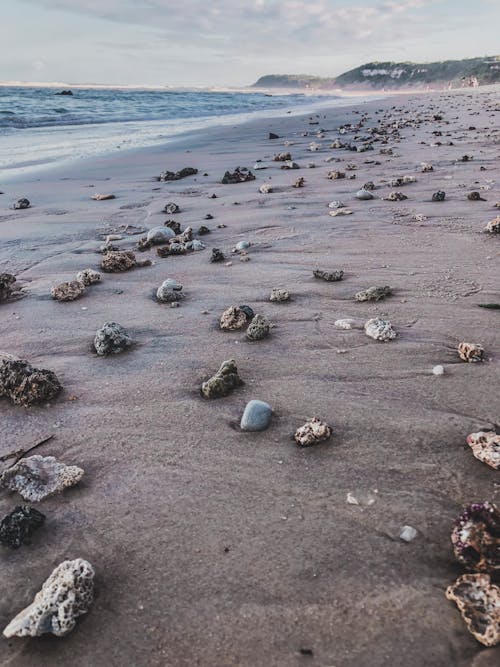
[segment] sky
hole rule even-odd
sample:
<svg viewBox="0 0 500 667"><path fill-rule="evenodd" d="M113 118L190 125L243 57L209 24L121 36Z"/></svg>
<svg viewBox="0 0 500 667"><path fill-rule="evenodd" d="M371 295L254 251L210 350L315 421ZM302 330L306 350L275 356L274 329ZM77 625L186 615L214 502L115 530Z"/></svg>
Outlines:
<svg viewBox="0 0 500 667"><path fill-rule="evenodd" d="M187 86L244 86L252 83L261 75L273 73L299 73L334 76L366 62L391 60L420 62L500 54L500 0L140 0L3 0L0 27L0 81L18 81Z"/></svg>

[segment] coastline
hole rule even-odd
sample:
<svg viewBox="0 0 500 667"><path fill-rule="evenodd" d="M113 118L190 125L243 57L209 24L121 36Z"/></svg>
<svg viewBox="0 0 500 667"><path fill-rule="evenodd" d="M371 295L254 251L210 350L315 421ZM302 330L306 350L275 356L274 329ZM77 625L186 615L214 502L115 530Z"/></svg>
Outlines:
<svg viewBox="0 0 500 667"><path fill-rule="evenodd" d="M0 402L6 452L19 448L52 431L57 437L39 452L85 468L82 484L41 504L49 519L30 546L5 555L1 626L29 602L53 567L64 558L85 557L97 568L97 597L91 610L65 640L1 641L0 657L12 667L55 665L131 664L158 667L296 667L379 667L402 664L409 667L494 667L500 648L483 650L466 631L457 611L444 597L444 590L460 573L450 547L450 526L464 503L499 499L496 474L474 458L465 443L466 434L498 424L498 314L477 308L477 302L499 301L497 240L481 232L500 201L498 154L498 103L480 90L467 93L467 106L456 93L413 94L320 110L310 126L311 111L198 130L165 144L89 158L0 183L0 270L15 273L27 296L0 306L3 350L57 372L65 393L47 407L24 409ZM108 233L121 235L120 248L133 248L139 236L126 236L127 225L152 228L169 217L161 211L168 201L179 203L181 227L209 225L206 251L161 260L152 249L138 258L151 258L154 265L121 274L103 274L103 281L74 303L57 303L49 298L51 287L86 267L98 268L101 256L96 252ZM423 118L416 126L403 127L392 156L328 149L339 125L367 114L369 124ZM227 306L246 303L275 324L269 339L250 345L239 332L220 332L217 320ZM125 354L101 360L90 351L93 335L105 321L116 321L131 330L137 346ZM199 384L233 357L246 384L226 398L210 402L199 397ZM356 330L339 331L333 323L342 316L365 320L380 314L391 319L399 338L384 345ZM298 449L289 436L308 418L317 415L333 426L332 440L315 448ZM275 410L270 428L262 433L241 433L236 427L247 400L267 400ZM166 277L182 282L187 298L175 310L155 302L151 295ZM258 158L270 163L251 183L220 185L221 175L239 165L252 168ZM459 340L481 341L489 359L483 364L462 364L456 357ZM390 284L396 294L379 304L358 304L351 298L359 289ZM406 202L385 202L389 179L411 173L418 181L405 187ZM161 170L198 167L198 175L167 184L155 181ZM341 283L323 283L311 275L314 268L345 270ZM302 169L283 172L271 157L288 149ZM331 218L327 206L332 199L345 199L354 214ZM356 163L356 179L327 180L326 172ZM292 302L276 305L267 301L272 287L290 288ZM353 193L369 180L376 182L375 201L357 201ZM418 538L408 545L397 538L402 524L416 527ZM249 262L240 262L231 247L250 239ZM222 248L232 266L208 262L212 246ZM316 129L328 130L319 152L307 151ZM14 212L8 207L19 197L29 197L33 208ZM466 192L483 186L486 202L467 202ZM113 192L114 201L91 201L94 192ZM7 495L1 502L4 515L19 498ZM431 193L446 189L446 202L431 203ZM418 171L422 160L435 164L431 174ZM445 364L444 377L431 374L434 364ZM269 196L258 193L263 182L275 187ZM306 179L305 188L290 187L299 175ZM436 146L435 127L443 132L442 146ZM446 121L438 126L431 118L439 111ZM359 505L346 503L347 493L357 497Z"/></svg>

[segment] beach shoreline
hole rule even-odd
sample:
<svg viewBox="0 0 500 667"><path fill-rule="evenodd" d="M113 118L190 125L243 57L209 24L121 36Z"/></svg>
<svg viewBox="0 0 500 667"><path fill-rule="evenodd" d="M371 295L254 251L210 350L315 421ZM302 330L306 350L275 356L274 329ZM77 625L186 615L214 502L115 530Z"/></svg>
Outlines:
<svg viewBox="0 0 500 667"><path fill-rule="evenodd" d="M0 660L13 667L52 665L96 666L207 667L388 667L494 667L500 648L486 650L469 635L455 606L445 599L444 591L462 572L451 551L450 528L464 503L500 500L496 472L474 458L464 440L469 433L498 425L499 333L497 312L477 308L478 303L499 302L498 238L483 231L500 199L498 94L480 90L425 94L417 93L195 131L165 144L89 158L0 182L0 272L14 273L26 296L0 306L3 351L57 372L65 391L48 405L26 409L0 401L4 451L19 449L52 432L56 437L37 452L85 468L81 484L39 504L48 519L29 546L5 554L1 627L31 600L53 568L65 558L87 558L96 569L96 602L67 638L0 641ZM195 230L206 224L205 251L161 259L154 248L137 256L153 265L108 275L73 303L58 303L50 298L50 288L88 267L100 269L100 248L110 234L120 249L134 250L140 237L170 217ZM218 321L225 308L245 303L274 323L269 339L251 343L238 331L220 331ZM136 344L128 352L102 359L91 351L95 331L109 320L129 329ZM227 359L235 359L244 384L226 398L211 401L200 398L200 385ZM334 323L342 317L361 322L379 316L390 320L399 336L388 343L370 340L361 329L339 330ZM247 400L266 400L274 410L269 430L246 434L237 427ZM298 448L291 437L297 428L314 415L332 425L332 440L310 448ZM337 138L362 144L369 127L383 125L389 140L364 153L329 148ZM155 301L154 292L167 277L181 281L186 296L177 309ZM256 181L222 186L221 177L238 166L252 168L261 159L269 168L255 171ZM462 340L484 344L487 360L481 364L464 364L455 351ZM390 285L395 294L380 303L356 303L352 295L372 285ZM387 202L391 179L411 173L417 180L400 188L409 199ZM162 171L198 168L197 175L167 183L156 181ZM315 269L344 270L343 281L331 284L312 277ZM342 199L354 213L331 218L328 202ZM273 155L289 151L300 169L283 170ZM268 296L274 287L290 290L289 303L271 303ZM373 180L375 199L360 202L354 193ZM418 536L408 544L398 538L403 525L415 526ZM247 262L231 251L239 241L250 241ZM364 118L363 129L339 135L338 127ZM3 493L0 508L5 515L20 498ZM212 248L223 249L227 262L209 263ZM32 207L15 212L10 205L26 196ZM179 204L180 212L172 217L162 211L168 202ZM468 202L466 194L478 189L486 201ZM445 202L430 201L436 190L446 190ZM96 193L116 195L109 202L90 199ZM331 170L344 171L346 178L327 179ZM446 368L442 378L431 373L437 363ZM421 162L433 163L433 172L421 173ZM267 195L258 191L263 183L274 189ZM299 176L305 187L292 187Z"/></svg>

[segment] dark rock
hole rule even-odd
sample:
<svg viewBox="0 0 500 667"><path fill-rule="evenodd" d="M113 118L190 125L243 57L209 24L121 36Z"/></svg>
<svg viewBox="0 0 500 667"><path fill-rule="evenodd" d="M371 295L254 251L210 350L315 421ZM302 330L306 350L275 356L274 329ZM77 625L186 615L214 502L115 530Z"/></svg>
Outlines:
<svg viewBox="0 0 500 667"><path fill-rule="evenodd" d="M24 544L29 544L33 532L41 526L45 519L45 515L30 506L25 505L23 506L16 506L14 510L3 518L0 524L0 543L13 549L17 549Z"/></svg>
<svg viewBox="0 0 500 667"><path fill-rule="evenodd" d="M205 220L211 220L215 217L211 214L206 214L204 217Z"/></svg>
<svg viewBox="0 0 500 667"><path fill-rule="evenodd" d="M210 399L225 397L236 388L244 383L239 376L234 359L223 362L216 374L203 383L202 382L201 391L203 397Z"/></svg>
<svg viewBox="0 0 500 667"><path fill-rule="evenodd" d="M51 400L60 393L62 387L55 373L49 370L33 368L26 360L4 360L0 366L0 397L8 397L15 405L29 406Z"/></svg>
<svg viewBox="0 0 500 667"><path fill-rule="evenodd" d="M248 320L252 319L254 316L254 312L252 308L250 306L246 305L241 305L240 304L239 309L244 312Z"/></svg>
<svg viewBox="0 0 500 667"><path fill-rule="evenodd" d="M106 322L96 333L94 340L94 345L96 352L99 356L106 356L112 354L117 354L122 352L133 343L132 338L123 326L114 322Z"/></svg>
<svg viewBox="0 0 500 667"><path fill-rule="evenodd" d="M201 226L200 226L197 232L198 235L205 235L211 232L211 230L205 226L203 225Z"/></svg>
<svg viewBox="0 0 500 667"><path fill-rule="evenodd" d="M14 275L7 273L0 273L0 302L9 299L13 293L12 286L16 281L16 277Z"/></svg>
<svg viewBox="0 0 500 667"><path fill-rule="evenodd" d="M55 95L62 96L73 96L73 92L71 90L67 89L68 90L63 90L59 92L56 92Z"/></svg>
<svg viewBox="0 0 500 667"><path fill-rule="evenodd" d="M219 262L221 262L225 260L225 256L221 250L217 248L213 248L212 250L212 254L210 258L210 262L214 263Z"/></svg>
<svg viewBox="0 0 500 667"><path fill-rule="evenodd" d="M324 280L329 282L333 282L342 280L344 274L344 270L330 271L332 272L316 269L318 270L314 270L313 274L315 278Z"/></svg>
<svg viewBox="0 0 500 667"><path fill-rule="evenodd" d="M20 209L26 209L30 207L31 206L30 201L26 198L22 198L17 201L17 202L13 204L13 209L19 210Z"/></svg>
<svg viewBox="0 0 500 667"><path fill-rule="evenodd" d="M432 201L435 202L441 202L445 200L446 195L444 191L436 191L432 196Z"/></svg>
<svg viewBox="0 0 500 667"><path fill-rule="evenodd" d="M172 202L168 202L164 207L163 211L168 214L175 214L180 212L180 207L176 204Z"/></svg>
<svg viewBox="0 0 500 667"><path fill-rule="evenodd" d="M485 199L481 197L480 193L477 191L473 191L467 195L467 199L471 201L486 201Z"/></svg>
<svg viewBox="0 0 500 667"><path fill-rule="evenodd" d="M175 172L167 171L160 173L159 180L163 182L179 180L189 176L196 175L198 172L198 170L194 168L188 167L189 168L184 168L179 171Z"/></svg>
<svg viewBox="0 0 500 667"><path fill-rule="evenodd" d="M276 134L272 132L270 132L269 135L269 140L273 140L281 138Z"/></svg>
<svg viewBox="0 0 500 667"><path fill-rule="evenodd" d="M173 231L175 235L177 235L181 233L181 225L178 221L172 220L167 220L163 225L169 228Z"/></svg>
<svg viewBox="0 0 500 667"><path fill-rule="evenodd" d="M247 168L243 168L237 167L233 173L226 171L223 177L221 182L224 184L234 184L251 181L255 180L255 177L251 171Z"/></svg>

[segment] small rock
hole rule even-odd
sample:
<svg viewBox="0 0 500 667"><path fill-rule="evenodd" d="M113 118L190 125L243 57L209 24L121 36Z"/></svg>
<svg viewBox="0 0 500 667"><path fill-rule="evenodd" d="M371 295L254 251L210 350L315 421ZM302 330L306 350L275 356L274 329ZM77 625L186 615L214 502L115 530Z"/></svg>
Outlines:
<svg viewBox="0 0 500 667"><path fill-rule="evenodd" d="M495 574L500 573L500 511L493 503L487 502L471 503L464 508L454 523L451 535L451 539L455 556L460 564L470 570Z"/></svg>
<svg viewBox="0 0 500 667"><path fill-rule="evenodd" d="M295 432L294 438L297 444L301 446L310 446L323 441L331 437L332 431L328 425L317 418L314 417L309 420Z"/></svg>
<svg viewBox="0 0 500 667"><path fill-rule="evenodd" d="M30 201L26 198L22 198L13 204L13 209L19 210L28 208L31 206Z"/></svg>
<svg viewBox="0 0 500 667"><path fill-rule="evenodd" d="M500 216L497 216L496 218L488 222L485 228L485 232L491 233L500 234Z"/></svg>
<svg viewBox="0 0 500 667"><path fill-rule="evenodd" d="M374 199L374 195L369 191L364 189L360 189L360 190L356 192L355 197L360 200L370 200Z"/></svg>
<svg viewBox="0 0 500 667"><path fill-rule="evenodd" d="M78 272L76 276L76 280L82 284L87 287L88 286L101 282L101 274L98 272L90 268L88 268Z"/></svg>
<svg viewBox="0 0 500 667"><path fill-rule="evenodd" d="M482 644L489 647L496 646L500 641L500 587L491 583L489 574L465 574L458 578L446 591L446 598L456 603L469 632Z"/></svg>
<svg viewBox="0 0 500 667"><path fill-rule="evenodd" d="M96 333L94 340L94 345L96 352L99 356L105 356L111 354L117 354L122 352L133 343L132 338L124 327L117 323L113 322L106 322Z"/></svg>
<svg viewBox="0 0 500 667"><path fill-rule="evenodd" d="M268 403L258 400L252 400L247 403L241 419L240 426L241 430L246 431L264 431L269 425L272 414L272 408Z"/></svg>
<svg viewBox="0 0 500 667"><path fill-rule="evenodd" d="M421 165L421 171L424 173L428 172L432 172L434 170L432 164L424 162L422 162Z"/></svg>
<svg viewBox="0 0 500 667"><path fill-rule="evenodd" d="M283 152L277 154L273 156L273 161L282 161L284 162L292 160L292 156L291 156L290 152Z"/></svg>
<svg viewBox="0 0 500 667"><path fill-rule="evenodd" d="M23 459L0 474L0 486L11 491L16 491L26 500L32 502L38 502L51 495L62 492L66 488L70 487L78 483L83 475L84 470L76 466L68 466L58 461L53 456L45 456L35 455Z"/></svg>
<svg viewBox="0 0 500 667"><path fill-rule="evenodd" d="M276 134L272 132L270 132L268 138L270 139L268 140L273 140L281 138Z"/></svg>
<svg viewBox="0 0 500 667"><path fill-rule="evenodd" d="M441 202L445 200L446 194L444 191L438 191L432 194L432 201L435 202Z"/></svg>
<svg viewBox="0 0 500 667"><path fill-rule="evenodd" d="M157 290L156 295L157 300L162 303L172 303L181 301L184 297L184 294L182 292L183 286L177 281L173 279L166 279L160 286Z"/></svg>
<svg viewBox="0 0 500 667"><path fill-rule="evenodd" d="M484 349L482 345L474 343L469 343L463 342L459 344L457 349L459 356L463 361L468 362L480 362L484 361Z"/></svg>
<svg viewBox="0 0 500 667"><path fill-rule="evenodd" d="M433 367L432 372L434 375L439 376L444 375L445 371L443 366L441 365L437 365Z"/></svg>
<svg viewBox="0 0 500 667"><path fill-rule="evenodd" d="M282 170L292 170L301 168L299 166L296 162L292 161L287 161L282 164L281 167Z"/></svg>
<svg viewBox="0 0 500 667"><path fill-rule="evenodd" d="M304 177L299 177L292 185L292 187L297 188L299 188L304 187L305 183L305 181ZM309 168L311 168L311 165L308 165Z"/></svg>
<svg viewBox="0 0 500 667"><path fill-rule="evenodd" d="M470 192L467 196L467 199L470 201L486 201L485 199L481 197L480 193L477 191L472 191L474 192Z"/></svg>
<svg viewBox="0 0 500 667"><path fill-rule="evenodd" d="M224 184L234 184L256 180L254 176L251 171L246 168L237 167L233 173L226 171L221 181Z"/></svg>
<svg viewBox="0 0 500 667"><path fill-rule="evenodd" d="M180 212L180 208L177 204L173 202L169 202L164 206L163 211L164 212L170 215L176 214Z"/></svg>
<svg viewBox="0 0 500 667"><path fill-rule="evenodd" d="M247 339L253 341L261 340L265 338L269 335L270 329L270 322L262 315L256 314L253 318L248 327L246 334Z"/></svg>
<svg viewBox="0 0 500 667"><path fill-rule="evenodd" d="M13 286L16 281L16 277L14 275L7 273L0 273L0 302L8 300L12 295L14 291Z"/></svg>
<svg viewBox="0 0 500 667"><path fill-rule="evenodd" d="M410 526L406 525L401 528L399 535L399 538L403 541L408 543L414 540L418 533L416 529Z"/></svg>
<svg viewBox="0 0 500 667"><path fill-rule="evenodd" d="M13 549L17 549L24 544L29 544L33 533L42 525L45 519L45 515L30 506L25 505L23 506L18 506L10 513L3 518L0 524L0 543Z"/></svg>
<svg viewBox="0 0 500 667"><path fill-rule="evenodd" d="M366 335L376 340L387 341L394 339L397 335L390 322L381 318L373 318L367 321L364 327Z"/></svg>
<svg viewBox="0 0 500 667"><path fill-rule="evenodd" d="M77 280L74 281L63 282L51 289L51 297L56 300L62 302L66 302L74 300L80 297L86 290L85 285Z"/></svg>
<svg viewBox="0 0 500 667"><path fill-rule="evenodd" d="M290 300L290 295L289 291L285 289L273 288L270 297L270 302L286 302Z"/></svg>
<svg viewBox="0 0 500 667"><path fill-rule="evenodd" d="M339 319L334 322L334 326L340 329L351 330L349 329L357 328L357 323L355 319L345 318L341 319Z"/></svg>
<svg viewBox="0 0 500 667"><path fill-rule="evenodd" d="M340 208L338 209L329 211L329 215L332 217L336 217L342 215L349 215L353 214L353 211L349 209L345 208Z"/></svg>
<svg viewBox="0 0 500 667"><path fill-rule="evenodd" d="M203 225L201 226L200 226L197 232L198 235L205 235L212 232L211 231L211 230L205 226Z"/></svg>
<svg viewBox="0 0 500 667"><path fill-rule="evenodd" d="M334 282L342 280L344 274L344 270L330 271L326 271L317 269L312 272L315 278L324 280L330 282Z"/></svg>
<svg viewBox="0 0 500 667"><path fill-rule="evenodd" d="M219 325L222 330L234 331L242 328L247 322L247 316L245 312L238 307L232 306L224 311L220 319Z"/></svg>
<svg viewBox="0 0 500 667"><path fill-rule="evenodd" d="M176 234L170 227L166 226L156 227L149 230L146 237L147 242L153 245L157 245L169 242Z"/></svg>
<svg viewBox="0 0 500 667"><path fill-rule="evenodd" d="M244 312L248 320L251 320L254 316L254 312L252 308L250 306L246 305L241 305L240 304L239 309Z"/></svg>
<svg viewBox="0 0 500 667"><path fill-rule="evenodd" d="M225 261L225 256L223 252L219 249L217 248L213 248L212 250L212 254L210 258L210 262L214 263L221 262Z"/></svg>
<svg viewBox="0 0 500 667"><path fill-rule="evenodd" d="M273 192L273 189L271 185L266 183L264 184L262 184L259 188L259 192L262 194L268 194Z"/></svg>
<svg viewBox="0 0 500 667"><path fill-rule="evenodd" d="M384 199L388 201L403 201L407 199L407 197L404 193L397 191L393 191L388 194Z"/></svg>
<svg viewBox="0 0 500 667"><path fill-rule="evenodd" d="M103 256L101 263L102 270L106 272L123 272L135 267L146 266L151 265L151 261L147 260L140 262L137 261L135 255L132 251L108 251Z"/></svg>
<svg viewBox="0 0 500 667"><path fill-rule="evenodd" d="M163 182L170 181L179 180L192 175L196 175L198 172L198 170L194 168L188 167L184 168L177 172L167 171L162 172L159 177L159 181Z"/></svg>
<svg viewBox="0 0 500 667"><path fill-rule="evenodd" d="M473 454L477 459L493 468L493 469L500 470L500 435L494 432L487 432L481 431L467 435L467 444L471 447Z"/></svg>
<svg viewBox="0 0 500 667"><path fill-rule="evenodd" d="M231 393L233 390L244 383L239 376L235 361L229 360L222 363L217 373L206 381L202 383L201 388L202 396L208 399L212 399L224 397Z"/></svg>
<svg viewBox="0 0 500 667"><path fill-rule="evenodd" d="M60 393L62 387L55 373L49 370L33 368L27 361L13 359L4 359L0 366L0 397L6 396L15 404L27 407L36 404L49 401Z"/></svg>
<svg viewBox="0 0 500 667"><path fill-rule="evenodd" d="M104 194L94 193L91 198L96 201L111 200L116 198L114 194Z"/></svg>
<svg viewBox="0 0 500 667"><path fill-rule="evenodd" d="M372 286L364 290L359 292L354 295L354 299L359 302L370 301L378 301L392 294L392 289L388 286Z"/></svg>
<svg viewBox="0 0 500 667"><path fill-rule="evenodd" d="M338 200L334 200L328 204L328 207L331 209L338 209L345 208L345 206L344 202Z"/></svg>
<svg viewBox="0 0 500 667"><path fill-rule="evenodd" d="M333 180L344 179L346 176L345 172L342 172L337 170L333 170L328 172L327 177L328 179Z"/></svg>
<svg viewBox="0 0 500 667"><path fill-rule="evenodd" d="M241 241L236 244L235 249L237 251L241 251L247 249L251 246L251 243L248 241Z"/></svg>

